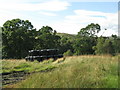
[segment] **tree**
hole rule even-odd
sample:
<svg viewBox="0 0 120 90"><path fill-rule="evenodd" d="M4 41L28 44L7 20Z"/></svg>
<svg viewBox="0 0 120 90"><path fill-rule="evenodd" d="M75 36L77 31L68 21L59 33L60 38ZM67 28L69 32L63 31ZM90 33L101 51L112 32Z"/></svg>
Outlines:
<svg viewBox="0 0 120 90"><path fill-rule="evenodd" d="M74 44L74 51L76 55L87 54L94 54L94 50L91 48L96 45L97 36L96 35L100 30L100 25L92 23L90 24L84 28L83 28L78 32L76 40Z"/></svg>
<svg viewBox="0 0 120 90"><path fill-rule="evenodd" d="M68 50L72 50L70 51L73 52L73 45L72 47L73 44L68 38L63 36L62 38L61 36L60 45L59 50L60 48L60 53L62 53L62 54Z"/></svg>
<svg viewBox="0 0 120 90"><path fill-rule="evenodd" d="M75 55L79 55L88 54L93 54L94 52L95 51L91 48L95 45L96 45L96 38L92 37L91 38L87 37L83 37L77 36L77 38L74 44L74 49Z"/></svg>
<svg viewBox="0 0 120 90"><path fill-rule="evenodd" d="M98 24L90 23L92 24L90 24L84 28L81 29L78 33L78 35L83 36L92 36L90 37L96 36L97 32L98 34L101 29L100 25Z"/></svg>
<svg viewBox="0 0 120 90"><path fill-rule="evenodd" d="M2 31L3 43L3 58L22 58L26 56L28 51L28 50L33 48L33 41L35 41L30 38L32 37L29 37L30 33L36 31L36 29L33 29L33 25L27 20L24 21L24 20L17 19L14 19L6 21L3 25Z"/></svg>
<svg viewBox="0 0 120 90"><path fill-rule="evenodd" d="M38 34L36 40L35 50L36 49L46 49L57 48L59 46L60 42L58 41L60 41L60 37L56 35L57 32L50 27L48 26L43 26L40 30L39 28Z"/></svg>
<svg viewBox="0 0 120 90"><path fill-rule="evenodd" d="M2 28L0 26L0 59L2 59Z"/></svg>
<svg viewBox="0 0 120 90"><path fill-rule="evenodd" d="M111 40L109 38L99 37L97 43L97 45L92 48L94 49L96 54L109 54L113 55L115 53L113 44Z"/></svg>
<svg viewBox="0 0 120 90"><path fill-rule="evenodd" d="M112 35L111 38L112 43L114 47L114 50L116 54L120 53L120 38L116 35Z"/></svg>

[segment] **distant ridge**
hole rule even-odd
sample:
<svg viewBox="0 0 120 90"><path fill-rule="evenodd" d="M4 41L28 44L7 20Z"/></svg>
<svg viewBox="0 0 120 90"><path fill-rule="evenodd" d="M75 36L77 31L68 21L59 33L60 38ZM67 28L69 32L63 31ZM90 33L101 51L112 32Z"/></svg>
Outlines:
<svg viewBox="0 0 120 90"><path fill-rule="evenodd" d="M71 41L75 40L76 36L75 34L62 33L57 33L58 36L67 38Z"/></svg>

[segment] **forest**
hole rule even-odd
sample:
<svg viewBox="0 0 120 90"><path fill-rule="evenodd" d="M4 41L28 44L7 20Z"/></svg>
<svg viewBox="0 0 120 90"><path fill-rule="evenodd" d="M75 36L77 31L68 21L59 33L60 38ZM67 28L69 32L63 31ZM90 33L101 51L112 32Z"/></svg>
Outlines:
<svg viewBox="0 0 120 90"><path fill-rule="evenodd" d="M102 35L98 37L97 34L101 31L101 27L99 24L91 23L79 30L80 31L76 34L78 35L71 34L59 33L58 34L56 30L53 30L53 28L49 26L44 26L38 30L35 28L29 20L22 20L18 18L16 19L14 19L6 21L1 28L2 28L2 58L5 59L20 59L24 58L28 55L28 51L31 50L50 49L59 49L59 53L64 54L64 56L68 56L87 55L101 55L105 54L116 55L119 53L120 53L120 38L116 35L112 35L109 37L102 36Z"/></svg>

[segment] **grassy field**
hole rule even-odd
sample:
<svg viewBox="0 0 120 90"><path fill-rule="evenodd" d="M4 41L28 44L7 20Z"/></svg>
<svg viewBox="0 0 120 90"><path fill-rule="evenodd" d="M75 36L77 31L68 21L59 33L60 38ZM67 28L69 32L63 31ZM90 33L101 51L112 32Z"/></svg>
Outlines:
<svg viewBox="0 0 120 90"><path fill-rule="evenodd" d="M36 61L32 62L27 62L24 60L3 60L3 73L6 72L11 72L17 70L23 70L27 72L37 72L39 73L34 73L27 77L28 78L17 83L12 85L5 86L3 87L12 88L118 88L118 57L120 56L99 56L85 55L83 56L74 56L58 59L57 61L53 61L51 58L49 61L45 61L41 62L40 63ZM41 70L43 71L48 70L45 72L40 72Z"/></svg>
<svg viewBox="0 0 120 90"><path fill-rule="evenodd" d="M27 63L26 60L22 59L24 60L16 60L12 59L14 60L11 59L9 60L2 60L2 67L3 65L2 70L1 72L4 73L9 73L13 72L17 71L15 72L19 71L23 71L27 73L36 72L48 70L52 69L56 67L55 65L49 63L53 62L53 59L46 60L40 63L36 60L37 61L32 62L28 61Z"/></svg>

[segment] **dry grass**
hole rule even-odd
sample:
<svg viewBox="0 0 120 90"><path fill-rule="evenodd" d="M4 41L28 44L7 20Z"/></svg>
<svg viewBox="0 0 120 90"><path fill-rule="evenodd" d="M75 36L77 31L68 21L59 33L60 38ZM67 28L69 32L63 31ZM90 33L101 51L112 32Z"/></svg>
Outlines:
<svg viewBox="0 0 120 90"><path fill-rule="evenodd" d="M7 87L18 88L117 88L118 86L118 78L117 73L118 65L117 67L118 60L118 56L108 56L110 55L103 56L105 55L99 56L89 55L86 55L82 56L75 56L67 57L63 59L59 59L56 61L48 64L55 65L57 65L58 68L52 71L44 73L37 73L29 76L28 79L25 80L20 82L20 83L9 86Z"/></svg>

